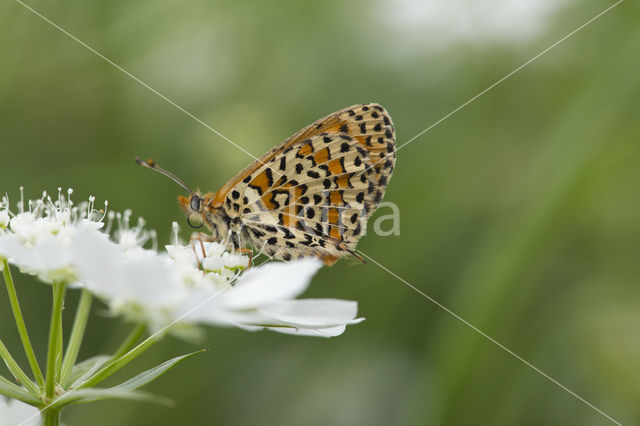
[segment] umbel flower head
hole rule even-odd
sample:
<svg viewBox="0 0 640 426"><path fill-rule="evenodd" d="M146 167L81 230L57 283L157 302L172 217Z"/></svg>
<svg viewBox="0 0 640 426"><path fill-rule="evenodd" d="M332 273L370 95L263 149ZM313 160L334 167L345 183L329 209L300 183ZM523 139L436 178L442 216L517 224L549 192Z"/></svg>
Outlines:
<svg viewBox="0 0 640 426"><path fill-rule="evenodd" d="M88 202L84 202L77 206L71 201L72 189L68 189L66 198L62 193L62 189L58 188L57 200L53 200L44 190L40 199L28 200L25 206L22 187L20 189L21 195L17 214L13 214L9 208L9 197L5 195L0 204L0 258L7 258L23 272L38 276L43 282L75 282L77 278L73 246L78 235L86 233L100 235L103 240L106 236L97 231L103 227L104 214L94 210L94 198L90 197Z"/></svg>
<svg viewBox="0 0 640 426"><path fill-rule="evenodd" d="M157 242L156 232L144 229L144 220L138 219L136 226L131 225L131 212L117 213L94 210L94 197L76 207L70 200L71 189L65 198L59 188L56 202L44 193L41 199L28 201L26 210L21 196L17 214L10 212L8 197L4 197L0 211L0 258L6 259L23 271L37 276L44 282L68 282L88 289L106 303L112 313L133 321L147 324L150 330L189 334L199 325L233 326L248 330L268 329L284 333L327 337L342 334L347 325L359 322L356 302L331 299L297 299L305 290L322 263L315 259L304 259L286 263L271 262L261 266L250 266L249 257L231 251L226 244L195 239L188 245L178 244L178 226L174 222L175 242L159 254L155 249Z"/></svg>

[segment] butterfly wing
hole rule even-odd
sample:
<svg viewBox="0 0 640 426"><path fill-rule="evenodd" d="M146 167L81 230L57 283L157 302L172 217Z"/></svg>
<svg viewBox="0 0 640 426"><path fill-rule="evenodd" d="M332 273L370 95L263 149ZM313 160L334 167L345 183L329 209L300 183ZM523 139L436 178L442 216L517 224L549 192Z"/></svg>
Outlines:
<svg viewBox="0 0 640 426"><path fill-rule="evenodd" d="M383 187L383 196L395 164L395 130L390 117L386 110L380 105L372 103L370 104L355 105L336 112L306 127L282 143L286 147L299 143L303 140L319 133L343 133L358 141L360 145L370 153L371 164L375 170L374 180ZM384 176L382 183L378 181Z"/></svg>
<svg viewBox="0 0 640 426"><path fill-rule="evenodd" d="M231 217L238 217L242 227L241 237L257 249L274 258L286 260L311 255L322 258L327 264L332 264L340 257L353 251L361 235L365 232L367 221L383 197L395 163L395 133L390 117L382 107L376 104L365 104L349 107L325 117L306 127L264 155L257 161L246 168L214 196Z"/></svg>

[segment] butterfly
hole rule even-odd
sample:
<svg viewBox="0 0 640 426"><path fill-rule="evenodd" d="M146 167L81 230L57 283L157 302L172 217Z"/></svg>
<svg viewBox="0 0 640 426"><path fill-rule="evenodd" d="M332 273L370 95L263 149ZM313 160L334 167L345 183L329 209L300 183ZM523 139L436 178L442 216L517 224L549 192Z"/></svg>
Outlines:
<svg viewBox="0 0 640 426"><path fill-rule="evenodd" d="M318 257L327 265L332 265L342 257L350 254L363 260L355 251L356 244L366 229L367 221L382 200L394 168L396 159L395 130L389 114L381 105L370 103L344 108L312 123L278 145L249 165L228 182L217 193L193 191L173 174L159 167L151 160L143 161L137 158L136 163L157 171L171 178L191 194L187 197L178 195L178 204L185 214L189 224L204 224L211 232L211 239L217 241L228 240L237 251L248 245L274 259L286 261L308 256Z"/></svg>

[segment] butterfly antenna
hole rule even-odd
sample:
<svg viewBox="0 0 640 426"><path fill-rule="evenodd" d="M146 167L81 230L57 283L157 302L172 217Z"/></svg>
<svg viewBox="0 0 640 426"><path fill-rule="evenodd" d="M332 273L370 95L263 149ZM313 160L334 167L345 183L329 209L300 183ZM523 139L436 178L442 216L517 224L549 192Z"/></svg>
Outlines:
<svg viewBox="0 0 640 426"><path fill-rule="evenodd" d="M178 184L185 189L191 194L194 192L180 179L172 173L160 167L151 159L144 161L137 157L135 157L135 160L138 165L145 167L160 173L165 176L169 178Z"/></svg>

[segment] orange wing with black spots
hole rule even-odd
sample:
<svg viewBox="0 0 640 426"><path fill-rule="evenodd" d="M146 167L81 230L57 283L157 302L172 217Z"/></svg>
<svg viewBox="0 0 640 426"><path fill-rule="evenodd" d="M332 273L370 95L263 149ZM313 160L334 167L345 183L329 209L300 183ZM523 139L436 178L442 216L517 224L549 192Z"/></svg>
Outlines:
<svg viewBox="0 0 640 426"><path fill-rule="evenodd" d="M345 254L352 253L360 237L364 233L368 219L382 199L395 165L395 132L389 114L378 104L364 104L349 107L321 119L299 131L243 170L214 196L210 206L215 209L222 208L236 225L234 242L239 245L246 243L274 258L286 260L307 256L318 256L328 264L332 264Z"/></svg>
<svg viewBox="0 0 640 426"><path fill-rule="evenodd" d="M213 202L215 208L221 206L229 192L232 188L248 176L253 174L276 156L291 147L312 136L322 133L332 134L337 133L344 133L354 138L366 149L371 152L371 157L375 159L374 163L376 170L387 170L389 178L395 164L395 130L390 116L384 108L378 104L370 103L351 106L340 110L318 120L302 129L266 153L253 163L246 167L227 183L215 194Z"/></svg>

